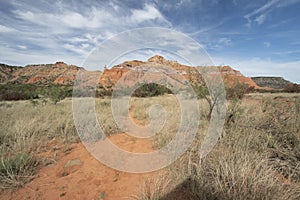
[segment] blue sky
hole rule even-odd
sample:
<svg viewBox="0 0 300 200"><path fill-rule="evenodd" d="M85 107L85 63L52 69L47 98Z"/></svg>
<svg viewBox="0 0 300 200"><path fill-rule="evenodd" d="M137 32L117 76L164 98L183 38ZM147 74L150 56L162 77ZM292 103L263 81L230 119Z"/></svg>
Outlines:
<svg viewBox="0 0 300 200"><path fill-rule="evenodd" d="M172 0L134 1L126 0L120 1L112 0L108 1L86 0L54 0L50 1L0 0L0 63L23 65L34 63L53 63L57 61L63 61L69 64L81 65L92 50L106 40L121 32L135 28L152 27L160 27L167 28L184 33L198 42L210 56L216 65L230 65L248 76L270 75L277 76L283 76L292 81L300 83L300 4L300 0L200 0L196 1L190 0ZM146 55L133 58L135 59L146 59Z"/></svg>

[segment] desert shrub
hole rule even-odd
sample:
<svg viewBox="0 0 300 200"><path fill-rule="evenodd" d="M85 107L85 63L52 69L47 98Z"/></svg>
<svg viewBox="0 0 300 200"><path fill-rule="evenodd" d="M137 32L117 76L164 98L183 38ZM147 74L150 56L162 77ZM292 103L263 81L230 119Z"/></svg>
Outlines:
<svg viewBox="0 0 300 200"><path fill-rule="evenodd" d="M144 83L136 89L132 95L132 96L137 97L151 97L158 96L166 94L168 94L172 93L171 90L166 87L165 86L154 83Z"/></svg>
<svg viewBox="0 0 300 200"><path fill-rule="evenodd" d="M37 161L27 153L20 153L8 158L1 158L0 163L0 188L22 187L25 183L29 181L33 178L37 168Z"/></svg>
<svg viewBox="0 0 300 200"><path fill-rule="evenodd" d="M282 93L283 92L282 89L263 89L259 88L261 89L255 89L256 92L263 93Z"/></svg>
<svg viewBox="0 0 300 200"><path fill-rule="evenodd" d="M144 200L160 200L164 199L164 196L168 190L168 188L170 184L170 180L167 176L163 175L159 175L157 178L147 179L144 183L141 188L141 195L137 196L134 196L135 199Z"/></svg>
<svg viewBox="0 0 300 200"><path fill-rule="evenodd" d="M36 89L35 87L30 85L12 84L8 84L4 85L0 85L0 100L4 101L5 100L20 100L33 99L38 98L38 95L35 89Z"/></svg>
<svg viewBox="0 0 300 200"><path fill-rule="evenodd" d="M300 137L299 133L300 129L300 116L299 112L300 104L299 97L292 99L280 98L275 100L270 98L264 99L263 100L262 110L264 113L263 117L258 124L259 128L265 131L264 139L266 140L268 145L269 159L276 171L286 178L295 181L300 181Z"/></svg>
<svg viewBox="0 0 300 200"><path fill-rule="evenodd" d="M299 199L300 195L299 180L300 163L299 144L299 114L300 100L297 98L279 98L267 100L257 104L250 104L247 97L243 101L236 104L230 100L237 115L234 122L228 123L224 131L224 136L220 138L217 144L211 152L204 159L200 159L198 152L202 130L197 137L197 141L192 144L189 150L179 160L169 167L169 171L175 188L161 199L257 199Z"/></svg>
<svg viewBox="0 0 300 200"><path fill-rule="evenodd" d="M106 96L111 96L112 95L112 91L111 90L103 89L99 89L101 90L96 90L95 97L99 97L102 98Z"/></svg>
<svg viewBox="0 0 300 200"><path fill-rule="evenodd" d="M197 96L198 99L205 99L209 106L209 110L207 114L206 115L206 119L209 120L211 119L212 111L213 113L214 108L220 106L223 98L223 94L224 94L222 85L213 87L212 86L213 90L209 90L207 86L205 85L193 84L195 85L192 85L194 91Z"/></svg>
<svg viewBox="0 0 300 200"><path fill-rule="evenodd" d="M285 92L294 93L300 93L300 85L298 84L289 84L285 86L284 89Z"/></svg>
<svg viewBox="0 0 300 200"><path fill-rule="evenodd" d="M36 106L40 103L38 101L34 99L30 99L30 103L34 106Z"/></svg>
<svg viewBox="0 0 300 200"><path fill-rule="evenodd" d="M50 98L51 101L55 104L56 104L60 101L66 98L67 97L71 97L72 95L72 90L71 88L67 88L56 86L49 86L51 87L42 88L40 92L40 93L46 97Z"/></svg>
<svg viewBox="0 0 300 200"><path fill-rule="evenodd" d="M74 87L72 92L72 96L75 97L93 97L97 95L97 90L96 92L94 87Z"/></svg>
<svg viewBox="0 0 300 200"><path fill-rule="evenodd" d="M111 110L111 103L109 99L102 99L98 101L96 101L96 108L97 118L99 122L99 124L104 134L107 136L117 133L120 133L121 131L119 127L114 118L113 114ZM93 125L96 126L98 125Z"/></svg>
<svg viewBox="0 0 300 200"><path fill-rule="evenodd" d="M208 94L209 96L209 91L207 87L204 85L195 84L193 85L192 86L194 91L198 98L200 99L205 98Z"/></svg>
<svg viewBox="0 0 300 200"><path fill-rule="evenodd" d="M0 100L22 100L35 99L39 98L39 95L49 98L53 101L54 104L67 97L72 97L72 88L70 87L65 87L53 85L45 86L29 84L8 84L4 85L0 85Z"/></svg>
<svg viewBox="0 0 300 200"><path fill-rule="evenodd" d="M245 83L240 83L239 81L235 81L233 85L229 86L226 87L226 95L227 99L242 99L245 95L246 94L254 91L254 87L249 85Z"/></svg>

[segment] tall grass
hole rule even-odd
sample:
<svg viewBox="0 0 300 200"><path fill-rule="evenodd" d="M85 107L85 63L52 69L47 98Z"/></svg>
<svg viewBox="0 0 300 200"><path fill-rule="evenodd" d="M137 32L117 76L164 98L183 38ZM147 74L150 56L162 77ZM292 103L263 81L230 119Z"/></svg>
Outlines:
<svg viewBox="0 0 300 200"><path fill-rule="evenodd" d="M281 97L273 96L269 98L250 96L239 102L230 101L228 105L228 117L222 138L218 142L214 149L204 159L200 160L198 151L209 123L206 116L209 109L207 103L203 100L199 100L199 106L201 112L199 129L196 138L186 153L164 171L164 177L147 181L138 199L300 199L300 101L298 96ZM54 105L40 102L33 105L30 101L8 102L1 102L0 107L1 116L0 121L0 188L20 187L33 178L38 168L39 159L38 155L42 152L49 150L48 142L55 139L67 144L79 141L73 120L71 99L67 99ZM166 116L163 128L153 138L155 148L160 148L170 142L178 131L180 120L180 109L177 101L170 95L160 97L142 98L133 98L130 103L134 118L145 125L150 124L149 107L158 103L164 107ZM110 99L96 99L96 106L97 119L105 134L109 135L122 131L115 122L111 110L111 104Z"/></svg>
<svg viewBox="0 0 300 200"><path fill-rule="evenodd" d="M228 105L228 116L232 119L227 121L223 136L218 142L214 149L202 160L199 159L198 150L207 126L208 122L203 121L200 126L197 138L185 154L168 168L168 179L172 182L173 189L167 188L163 192L156 188L151 188L153 193L162 193L166 194L158 199L300 199L300 183L299 179L300 149L299 143L300 139L299 124L299 97L285 98L286 97L264 98L254 99L250 97L238 102L231 101ZM148 190L151 189L148 185Z"/></svg>
<svg viewBox="0 0 300 200"><path fill-rule="evenodd" d="M44 158L38 156L45 151L49 151L52 147L49 146L49 142L54 140L65 145L80 141L79 137L76 130L73 119L72 106L72 99L65 99L55 105L46 101L40 100L33 104L32 101L1 102L0 107L1 116L0 121L0 188L20 187L33 178L38 168L38 163L43 163ZM120 132L114 120L111 112L110 99L96 99L96 111L99 123L105 134L108 135L115 133Z"/></svg>
<svg viewBox="0 0 300 200"><path fill-rule="evenodd" d="M69 143L77 141L78 139L72 119L71 103L67 101L58 103L57 105L49 104L45 105L41 103L33 105L30 101L19 101L17 102L2 102L3 106L0 107L1 118L0 119L0 172L0 188L21 187L27 182L31 180L38 169L39 157L37 155L52 148L47 145L49 141L55 138L65 143Z"/></svg>

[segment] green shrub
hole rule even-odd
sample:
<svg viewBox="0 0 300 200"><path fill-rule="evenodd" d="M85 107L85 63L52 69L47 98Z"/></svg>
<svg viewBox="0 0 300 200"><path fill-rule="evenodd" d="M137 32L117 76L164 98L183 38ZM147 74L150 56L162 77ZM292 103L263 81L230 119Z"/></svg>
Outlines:
<svg viewBox="0 0 300 200"><path fill-rule="evenodd" d="M235 81L235 83L233 85L229 86L226 87L226 95L227 99L242 99L245 95L246 94L254 91L254 87L249 85L245 83L240 83L239 81Z"/></svg>
<svg viewBox="0 0 300 200"><path fill-rule="evenodd" d="M144 83L133 92L132 96L137 97L150 97L159 96L161 95L168 94L172 93L171 90L166 87L165 86L154 83Z"/></svg>
<svg viewBox="0 0 300 200"><path fill-rule="evenodd" d="M37 168L37 161L28 154L26 153L19 153L21 154L17 154L10 158L2 158L0 161L0 188L11 188L22 187L25 183L29 181L33 178Z"/></svg>
<svg viewBox="0 0 300 200"><path fill-rule="evenodd" d="M300 93L300 85L298 84L289 84L285 86L284 89L285 92L294 93Z"/></svg>

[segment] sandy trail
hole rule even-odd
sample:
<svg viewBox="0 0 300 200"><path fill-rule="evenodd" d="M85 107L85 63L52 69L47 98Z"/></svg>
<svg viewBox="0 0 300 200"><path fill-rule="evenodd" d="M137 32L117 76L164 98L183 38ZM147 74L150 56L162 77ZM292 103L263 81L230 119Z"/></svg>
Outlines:
<svg viewBox="0 0 300 200"><path fill-rule="evenodd" d="M49 143L49 150L42 155L49 158L51 158L55 152L56 158L54 164L41 168L34 179L23 187L17 190L6 190L0 195L0 199L66 199L102 199L109 200L130 199L134 199L133 195L138 195L144 183L147 179L152 179L161 172L157 172L141 174L136 174L121 172L110 168L101 163L90 154L82 143L70 144L70 151L64 151L64 146L63 145L53 152L53 144ZM149 152L153 151L151 139L137 139L122 133L120 134L115 134L109 137L109 140L122 149L132 152ZM133 110L131 110L130 115L133 116ZM137 119L135 123L140 123Z"/></svg>
<svg viewBox="0 0 300 200"><path fill-rule="evenodd" d="M71 145L72 150L59 158L55 164L43 168L38 172L37 177L20 189L15 191L7 191L0 196L0 199L101 199L103 196L105 200L129 199L133 199L133 195L138 195L145 180L158 174L158 172L143 174L135 174L120 172L110 168L102 164L92 156L90 154L81 143ZM144 140L135 140L124 134L116 134L110 137L111 141L122 148L130 150L134 152L147 151L152 151L151 143Z"/></svg>

